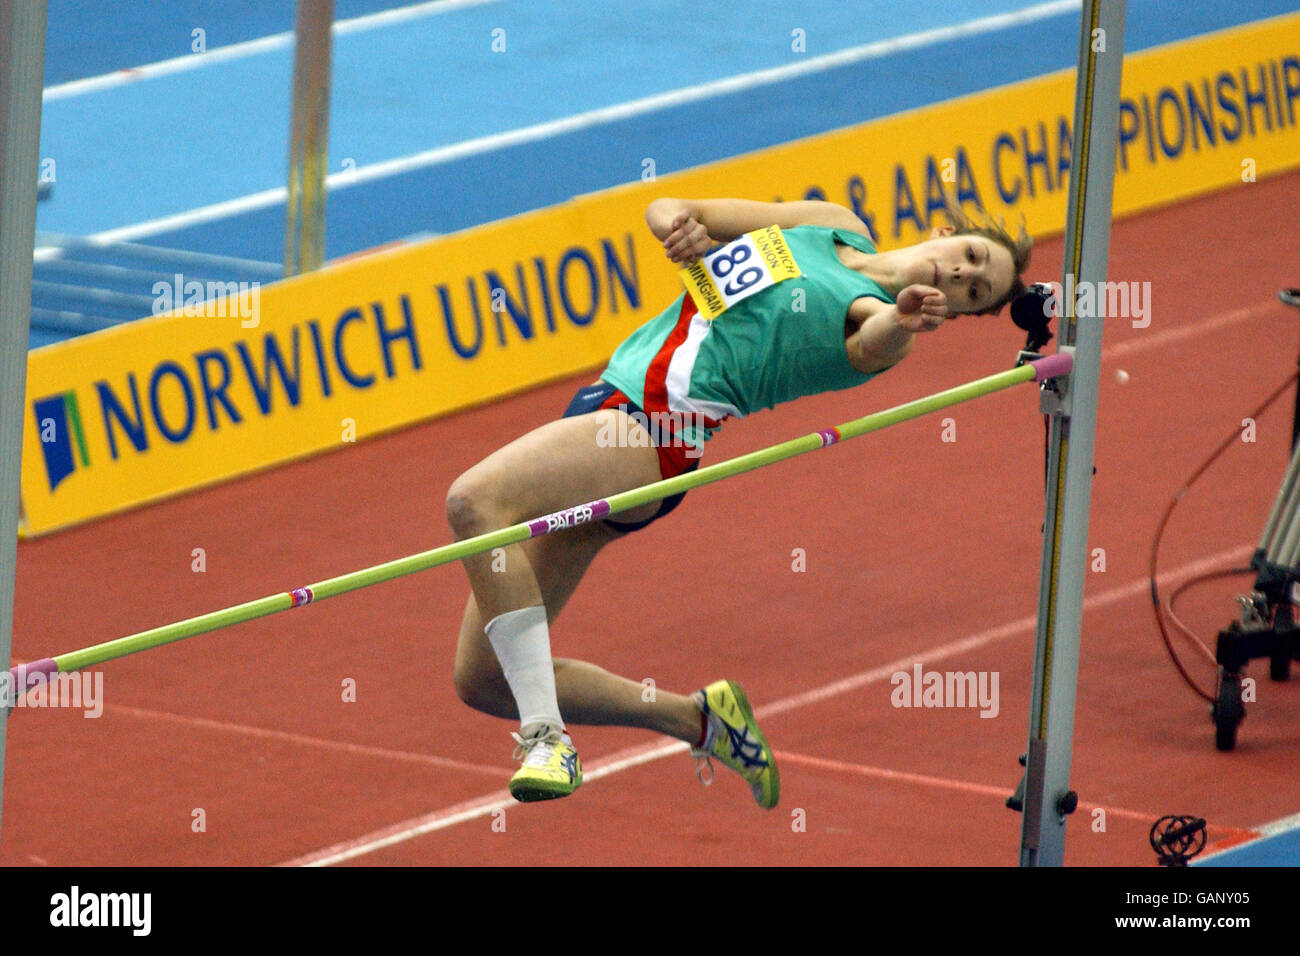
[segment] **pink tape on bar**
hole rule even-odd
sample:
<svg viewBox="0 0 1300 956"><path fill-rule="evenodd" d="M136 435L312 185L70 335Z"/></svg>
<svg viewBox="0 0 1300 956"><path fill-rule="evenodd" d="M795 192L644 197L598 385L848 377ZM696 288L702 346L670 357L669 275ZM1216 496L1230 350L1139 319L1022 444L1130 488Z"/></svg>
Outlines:
<svg viewBox="0 0 1300 956"><path fill-rule="evenodd" d="M1029 363L1034 367L1036 374L1036 382L1040 383L1048 379L1071 373L1073 363L1072 356L1068 353L1058 352L1051 355Z"/></svg>
<svg viewBox="0 0 1300 956"><path fill-rule="evenodd" d="M29 688L29 676L39 673L45 675L46 681L52 675L57 674L59 670L56 662L52 659L47 658L9 668L14 692L18 694L24 694Z"/></svg>

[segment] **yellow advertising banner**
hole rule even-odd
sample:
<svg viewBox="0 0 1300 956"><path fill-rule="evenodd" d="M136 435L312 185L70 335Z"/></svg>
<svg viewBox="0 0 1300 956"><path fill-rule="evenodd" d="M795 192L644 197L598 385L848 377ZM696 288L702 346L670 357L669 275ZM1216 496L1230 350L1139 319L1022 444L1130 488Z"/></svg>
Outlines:
<svg viewBox="0 0 1300 956"><path fill-rule="evenodd" d="M1035 236L1059 232L1065 225L1073 104L1073 71L1065 71L677 173L576 198L564 204L353 260L266 287L240 287L200 306L210 290L154 289L174 311L33 351L29 359L22 470L23 534L41 533L408 425L587 369L597 369L627 335L682 293L681 279L643 223L644 207L657 196L740 196L759 199L824 198L855 210L883 249L918 241L940 222L944 191L1016 222L1022 213ZM1300 13L1256 23L1131 55L1124 64L1114 212L1129 213L1223 187L1248 188L1253 181L1300 165Z"/></svg>

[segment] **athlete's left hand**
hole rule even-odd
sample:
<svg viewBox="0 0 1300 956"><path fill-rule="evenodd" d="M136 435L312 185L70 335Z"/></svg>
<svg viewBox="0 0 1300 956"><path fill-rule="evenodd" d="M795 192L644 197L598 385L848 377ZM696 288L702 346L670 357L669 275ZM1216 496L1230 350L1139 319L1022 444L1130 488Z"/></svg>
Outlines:
<svg viewBox="0 0 1300 956"><path fill-rule="evenodd" d="M950 316L946 296L942 291L927 285L915 284L907 287L900 293L896 301L899 324L908 331L919 332L934 330L941 326Z"/></svg>
<svg viewBox="0 0 1300 956"><path fill-rule="evenodd" d="M670 233L663 241L667 256L672 262L686 265L692 263L701 256L708 252L712 245L712 241L705 226L684 212L678 214L672 222Z"/></svg>

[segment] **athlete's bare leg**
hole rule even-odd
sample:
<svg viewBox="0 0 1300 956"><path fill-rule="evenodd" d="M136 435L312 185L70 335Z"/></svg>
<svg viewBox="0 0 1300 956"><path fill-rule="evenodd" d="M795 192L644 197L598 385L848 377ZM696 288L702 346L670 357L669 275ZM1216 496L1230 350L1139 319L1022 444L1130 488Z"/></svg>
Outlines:
<svg viewBox="0 0 1300 956"><path fill-rule="evenodd" d="M605 410L545 424L483 460L455 481L448 493L447 515L459 540L661 479L659 460L647 434L620 446L598 441L604 435L626 435L640 427L621 411ZM523 607L544 605L552 624L600 549L622 535L601 522L553 533L463 560L473 590L462 620L455 665L455 684L461 699L474 708L504 718L518 717L516 705L483 626L495 616ZM632 726L654 730L695 744L701 735L700 713L690 698L657 689L651 701L643 699L644 686L584 661L555 658L556 691L561 714L567 723ZM619 520L638 521L655 513L657 503L619 514ZM621 431L616 416L625 416Z"/></svg>

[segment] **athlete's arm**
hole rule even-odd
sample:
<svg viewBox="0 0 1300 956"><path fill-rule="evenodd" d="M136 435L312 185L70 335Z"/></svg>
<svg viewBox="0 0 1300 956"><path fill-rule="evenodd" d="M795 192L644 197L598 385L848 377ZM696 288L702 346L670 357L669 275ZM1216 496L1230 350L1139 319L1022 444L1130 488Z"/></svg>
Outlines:
<svg viewBox="0 0 1300 956"><path fill-rule="evenodd" d="M713 243L724 243L748 232L775 224L782 228L810 225L826 226L869 236L863 223L849 209L832 203L819 201L801 201L770 203L739 199L686 200L673 198L660 198L651 202L646 211L647 226L663 244L670 260L680 263L690 262L709 251Z"/></svg>
<svg viewBox="0 0 1300 956"><path fill-rule="evenodd" d="M865 297L855 300L850 311L851 316L862 319L857 330L846 342L852 365L863 373L880 372L895 365L909 354L913 346L915 334L936 329L949 317L946 298L942 292L929 286L913 285L903 290L895 304Z"/></svg>

